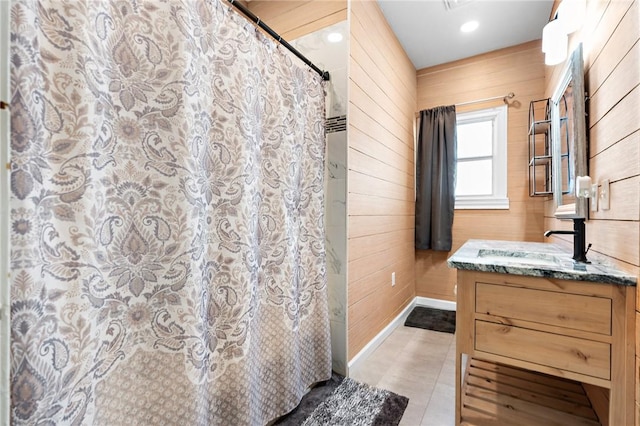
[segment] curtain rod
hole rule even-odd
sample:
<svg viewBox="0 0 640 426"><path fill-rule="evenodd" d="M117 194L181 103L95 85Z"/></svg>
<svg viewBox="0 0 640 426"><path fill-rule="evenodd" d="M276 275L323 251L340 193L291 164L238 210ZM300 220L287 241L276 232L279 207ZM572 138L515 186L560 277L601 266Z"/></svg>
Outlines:
<svg viewBox="0 0 640 426"><path fill-rule="evenodd" d="M486 98L470 101L459 103L454 104L455 106L459 106L470 105L472 104L485 102L493 100L502 99L505 104L508 104L508 100L514 98L515 96L514 92L510 92L506 95L502 96L497 96ZM420 116L420 113L419 111L415 113L416 118Z"/></svg>
<svg viewBox="0 0 640 426"><path fill-rule="evenodd" d="M320 69L284 39L266 24L257 16L240 3L233 0L227 0L228 2L254 23L260 28L267 32L268 34L285 47L315 71L327 82L330 78L329 72Z"/></svg>
<svg viewBox="0 0 640 426"><path fill-rule="evenodd" d="M511 99L515 97L515 96L514 92L510 92L506 95L502 96L496 96L482 99L464 102L455 104L456 106L460 106L478 103L480 103L493 100L502 99L503 99L504 103L508 103L508 99Z"/></svg>

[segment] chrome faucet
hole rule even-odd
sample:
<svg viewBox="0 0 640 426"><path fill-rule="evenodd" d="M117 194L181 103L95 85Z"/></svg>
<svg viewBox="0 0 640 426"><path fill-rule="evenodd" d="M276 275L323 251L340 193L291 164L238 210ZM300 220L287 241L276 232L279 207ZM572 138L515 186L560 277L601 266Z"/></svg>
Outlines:
<svg viewBox="0 0 640 426"><path fill-rule="evenodd" d="M591 263L587 260L586 255L591 245L585 251L585 243L586 237L585 222L585 218L573 218L574 226L573 231L563 230L549 230L544 233L545 238L555 234L568 234L574 236L574 250L573 259L578 262Z"/></svg>

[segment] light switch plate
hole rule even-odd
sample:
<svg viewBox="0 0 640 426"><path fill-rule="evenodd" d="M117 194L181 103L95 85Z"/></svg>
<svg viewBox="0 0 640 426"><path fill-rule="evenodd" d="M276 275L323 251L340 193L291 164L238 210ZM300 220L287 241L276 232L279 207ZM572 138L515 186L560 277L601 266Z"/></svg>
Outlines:
<svg viewBox="0 0 640 426"><path fill-rule="evenodd" d="M590 210L594 212L598 212L598 184L596 183L597 184L592 184L591 188L590 201Z"/></svg>
<svg viewBox="0 0 640 426"><path fill-rule="evenodd" d="M602 182L601 187L602 185L600 192L600 203L602 210L609 210L610 208L610 181L611 180L607 179Z"/></svg>

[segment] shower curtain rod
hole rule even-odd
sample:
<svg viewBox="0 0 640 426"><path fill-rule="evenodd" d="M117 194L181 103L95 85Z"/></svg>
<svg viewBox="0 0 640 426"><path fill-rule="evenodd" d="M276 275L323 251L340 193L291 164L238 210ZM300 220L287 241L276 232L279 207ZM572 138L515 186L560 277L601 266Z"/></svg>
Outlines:
<svg viewBox="0 0 640 426"><path fill-rule="evenodd" d="M257 16L240 3L233 0L227 0L228 2L254 23L260 28L267 32L268 34L285 47L315 71L326 81L330 80L330 76L328 71L321 70L301 53L285 40L277 33L266 24Z"/></svg>

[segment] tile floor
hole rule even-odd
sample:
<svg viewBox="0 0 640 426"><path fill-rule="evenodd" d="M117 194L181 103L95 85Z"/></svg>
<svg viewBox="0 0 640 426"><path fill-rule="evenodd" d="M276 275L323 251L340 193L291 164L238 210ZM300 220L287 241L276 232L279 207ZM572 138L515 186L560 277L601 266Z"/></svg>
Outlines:
<svg viewBox="0 0 640 426"><path fill-rule="evenodd" d="M454 426L455 408L455 339L453 334L437 332L404 326L398 326L371 355L349 373L353 379L409 397L409 403L399 426Z"/></svg>

